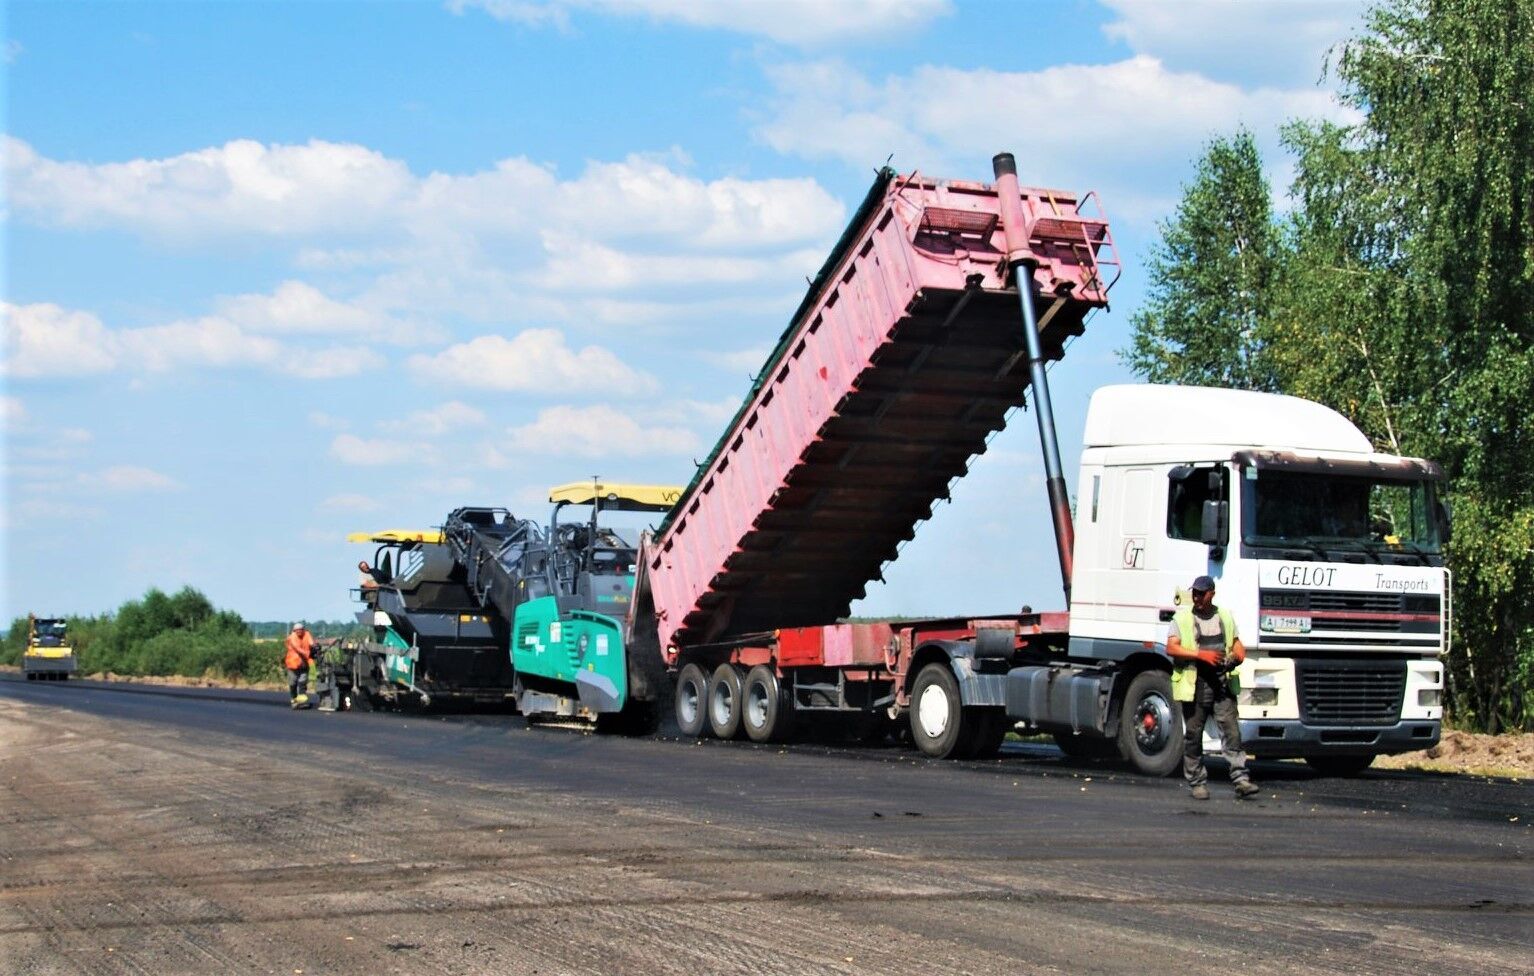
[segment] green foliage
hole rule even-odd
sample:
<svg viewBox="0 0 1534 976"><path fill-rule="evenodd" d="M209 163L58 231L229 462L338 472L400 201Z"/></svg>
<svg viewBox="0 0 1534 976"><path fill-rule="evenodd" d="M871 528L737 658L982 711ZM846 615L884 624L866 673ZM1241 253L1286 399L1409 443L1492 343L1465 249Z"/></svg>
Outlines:
<svg viewBox="0 0 1534 976"><path fill-rule="evenodd" d="M116 613L93 617L68 617L69 635L81 674L108 672L136 676L155 675L209 676L255 681L281 678L281 644L255 641L242 619L235 612L218 610L198 591L187 586L171 596L152 588L141 600L125 602ZM27 617L20 617L8 629L3 646L3 662L19 663L27 632Z"/></svg>
<svg viewBox="0 0 1534 976"><path fill-rule="evenodd" d="M1455 515L1454 541L1448 549L1456 601L1454 646L1449 659L1450 700L1458 725L1490 731L1534 725L1534 475L1534 145L1534 0L1391 0L1371 12L1365 34L1342 45L1336 66L1344 101L1362 115L1357 126L1294 122L1284 129L1285 146L1296 159L1292 214L1277 229L1273 274L1261 291L1232 276L1229 291L1260 296L1249 334L1235 331L1230 300L1212 295L1212 276L1230 275L1231 226L1199 215L1216 212L1211 191L1243 200L1248 159L1233 170L1216 159L1231 144L1215 142L1150 268L1155 279L1148 309L1137 317L1129 363L1146 377L1282 390L1327 403L1354 420L1384 451L1436 458L1445 468ZM1246 376L1200 350L1251 341L1252 356L1266 368Z"/></svg>
<svg viewBox="0 0 1534 976"><path fill-rule="evenodd" d="M1276 382L1267 356L1269 295L1277 273L1278 241L1271 214L1270 193L1251 134L1243 130L1229 140L1217 139L1209 145L1174 217L1161 225L1162 237L1148 260L1151 282L1149 303L1133 316L1132 347L1124 353L1130 366L1153 381L1273 390Z"/></svg>

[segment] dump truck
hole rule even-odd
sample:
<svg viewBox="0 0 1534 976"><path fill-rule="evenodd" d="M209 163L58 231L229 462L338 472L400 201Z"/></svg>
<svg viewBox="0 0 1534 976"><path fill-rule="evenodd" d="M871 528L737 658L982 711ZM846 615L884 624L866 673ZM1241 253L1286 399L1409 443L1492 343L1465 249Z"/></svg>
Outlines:
<svg viewBox="0 0 1534 976"><path fill-rule="evenodd" d="M1378 754L1424 748L1438 741L1450 598L1440 550L1448 529L1434 463L1381 454L1342 416L1306 400L1238 391L1151 386L1105 387L1091 398L1074 506L1062 470L1046 371L1106 302L1120 265L1096 194L1020 187L1011 155L994 158L994 184L880 172L728 426L658 530L643 539L625 644L636 654L659 656L674 684L674 716L684 735L776 741L798 724L850 717L903 723L918 749L934 758L990 756L1017 725L1051 734L1071 754L1117 753L1140 771L1163 776L1179 766L1183 733L1164 642L1182 588L1198 575L1212 576L1248 647L1238 711L1246 749L1259 756L1302 757L1326 772L1357 772ZM916 621L839 623L1017 407L1036 417L1065 607L1035 611L1040 595L1022 594L1012 607ZM960 564L930 567L933 573L965 573Z"/></svg>
<svg viewBox="0 0 1534 976"><path fill-rule="evenodd" d="M29 614L27 643L22 656L22 668L27 680L67 680L76 670L76 659L67 634L67 622L60 618L43 618Z"/></svg>
<svg viewBox="0 0 1534 976"><path fill-rule="evenodd" d="M613 513L665 513L680 493L679 487L606 483L596 479L551 488L548 498L554 507L547 524L520 518L504 507L461 507L450 512L439 531L360 533L350 538L378 546L363 583L354 593L366 607L357 617L374 635L343 654L337 694L345 697L347 683L374 704L406 697L424 703L447 697L510 702L530 718L579 718L594 722L600 731L643 733L656 728L663 668L627 655L623 637L637 558L637 539L611 521Z"/></svg>

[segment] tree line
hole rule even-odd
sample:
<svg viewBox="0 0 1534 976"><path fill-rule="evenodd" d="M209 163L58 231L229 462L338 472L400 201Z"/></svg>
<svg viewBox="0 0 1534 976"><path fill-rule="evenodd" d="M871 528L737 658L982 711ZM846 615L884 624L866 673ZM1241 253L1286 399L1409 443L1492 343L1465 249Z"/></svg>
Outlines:
<svg viewBox="0 0 1534 976"><path fill-rule="evenodd" d="M274 642L288 633L289 622L246 622L236 612L217 609L201 592L188 586L171 595L152 587L142 599L126 602L113 614L65 617L78 669L83 674L108 672L134 676L179 675L249 681L281 681L280 648ZM0 645L0 663L19 664L28 636L28 617L14 619ZM343 636L355 626L347 623L318 621L308 625L317 637Z"/></svg>
<svg viewBox="0 0 1534 976"><path fill-rule="evenodd" d="M1358 121L1352 125L1294 119L1283 128L1281 145L1294 165L1287 206L1275 211L1260 152L1248 130L1216 138L1207 147L1150 256L1148 301L1133 317L1126 364L1151 381L1199 384L1289 393L1325 403L1354 421L1382 451L1437 459L1445 470L1454 531L1446 550L1455 598L1453 645L1448 660L1449 706L1455 723L1487 732L1534 726L1534 284L1534 0L1389 0L1370 10L1360 34L1334 47L1327 66Z"/></svg>

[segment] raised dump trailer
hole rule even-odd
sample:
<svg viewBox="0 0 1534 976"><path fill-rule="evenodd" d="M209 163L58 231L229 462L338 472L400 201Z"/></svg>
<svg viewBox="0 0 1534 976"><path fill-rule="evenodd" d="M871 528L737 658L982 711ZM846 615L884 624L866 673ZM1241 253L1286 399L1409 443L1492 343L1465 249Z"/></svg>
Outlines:
<svg viewBox="0 0 1534 976"><path fill-rule="evenodd" d="M76 671L76 659L67 634L67 622L59 618L40 618L29 614L27 643L22 655L22 668L27 680L65 680Z"/></svg>
<svg viewBox="0 0 1534 976"><path fill-rule="evenodd" d="M918 730L918 743L946 755L993 751L1005 731L1003 680L1007 661L1020 647L1065 640L1065 615L1009 614L916 623L834 625L967 466L1025 397L1032 367L1062 356L1066 340L1081 333L1088 313L1104 306L1117 266L1106 222L1091 198L1060 190L1026 189L1005 197L993 185L898 175L881 172L759 376L746 401L644 553L636 602L636 639L652 638L677 675L676 714L684 732L773 738L791 716L903 709L926 689L914 677L936 659L946 667L923 680L959 682L965 707L992 706L969 722L934 720ZM1028 243L1032 264L1024 279L1037 300L1037 355L1030 357L1009 258L1009 236Z"/></svg>
<svg viewBox="0 0 1534 976"><path fill-rule="evenodd" d="M1084 531L1078 539L1057 445L1045 367L1105 301L1118 269L1108 228L1091 196L1019 187L1010 155L995 157L995 185L881 173L767 361L745 402L662 526L642 549L628 644L656 652L674 674L676 719L684 734L778 739L794 721L824 715L906 716L916 745L931 756L985 755L1019 722L1052 733L1070 753L1116 751L1142 771L1167 774L1180 763L1183 718L1172 697L1165 643L1179 588L1203 573L1219 581L1219 604L1233 612L1247 649L1239 708L1245 745L1257 755L1302 756L1324 771L1355 772L1381 753L1420 748L1438 740L1449 596L1439 548L1448 528L1431 462L1374 453L1357 429L1327 408L1288 397L1172 387L1109 387L1093 397L1077 490ZM1067 611L979 614L896 624L837 622L1025 396L1037 420Z"/></svg>

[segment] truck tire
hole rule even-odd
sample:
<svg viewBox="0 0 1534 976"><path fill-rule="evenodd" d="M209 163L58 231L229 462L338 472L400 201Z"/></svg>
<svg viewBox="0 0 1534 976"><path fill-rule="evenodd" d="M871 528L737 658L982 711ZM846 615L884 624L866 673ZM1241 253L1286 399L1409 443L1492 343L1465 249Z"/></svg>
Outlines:
<svg viewBox="0 0 1534 976"><path fill-rule="evenodd" d="M1359 775L1373 763L1375 757L1371 755L1323 755L1305 757L1304 762L1319 775L1330 777L1353 777Z"/></svg>
<svg viewBox="0 0 1534 976"><path fill-rule="evenodd" d="M703 671L697 664L689 663L681 669L676 682L674 700L674 713L681 735L697 738L703 738L710 734L707 719L706 705L708 698L708 681Z"/></svg>
<svg viewBox="0 0 1534 976"><path fill-rule="evenodd" d="M974 739L969 748L970 758L981 759L991 759L997 756L1007 733L1013 728L1014 722L1005 713L1003 709L990 707L976 710L981 714L976 715Z"/></svg>
<svg viewBox="0 0 1534 976"><path fill-rule="evenodd" d="M742 678L740 670L730 663L723 663L716 668L708 684L707 707L708 724L714 735L723 740L733 739L742 732Z"/></svg>
<svg viewBox="0 0 1534 976"><path fill-rule="evenodd" d="M792 706L782 693L781 684L774 670L764 665L756 665L748 672L743 687L742 696L743 700L742 721L746 734L752 741L762 743L782 741L787 737L793 718Z"/></svg>
<svg viewBox="0 0 1534 976"><path fill-rule="evenodd" d="M1173 698L1169 676L1157 668L1140 672L1129 684L1122 704L1118 738L1120 755L1136 770L1151 776L1165 777L1180 767L1183 750L1183 726L1181 708Z"/></svg>
<svg viewBox="0 0 1534 976"><path fill-rule="evenodd" d="M1056 744L1067 757L1084 760L1099 760L1119 757L1119 751L1116 743L1104 738L1067 732L1053 732L1052 736Z"/></svg>
<svg viewBox="0 0 1534 976"><path fill-rule="evenodd" d="M957 680L946 662L934 662L925 666L918 675L913 686L909 714L913 742L922 753L934 758L966 758L966 754L974 745L973 717L963 708Z"/></svg>

